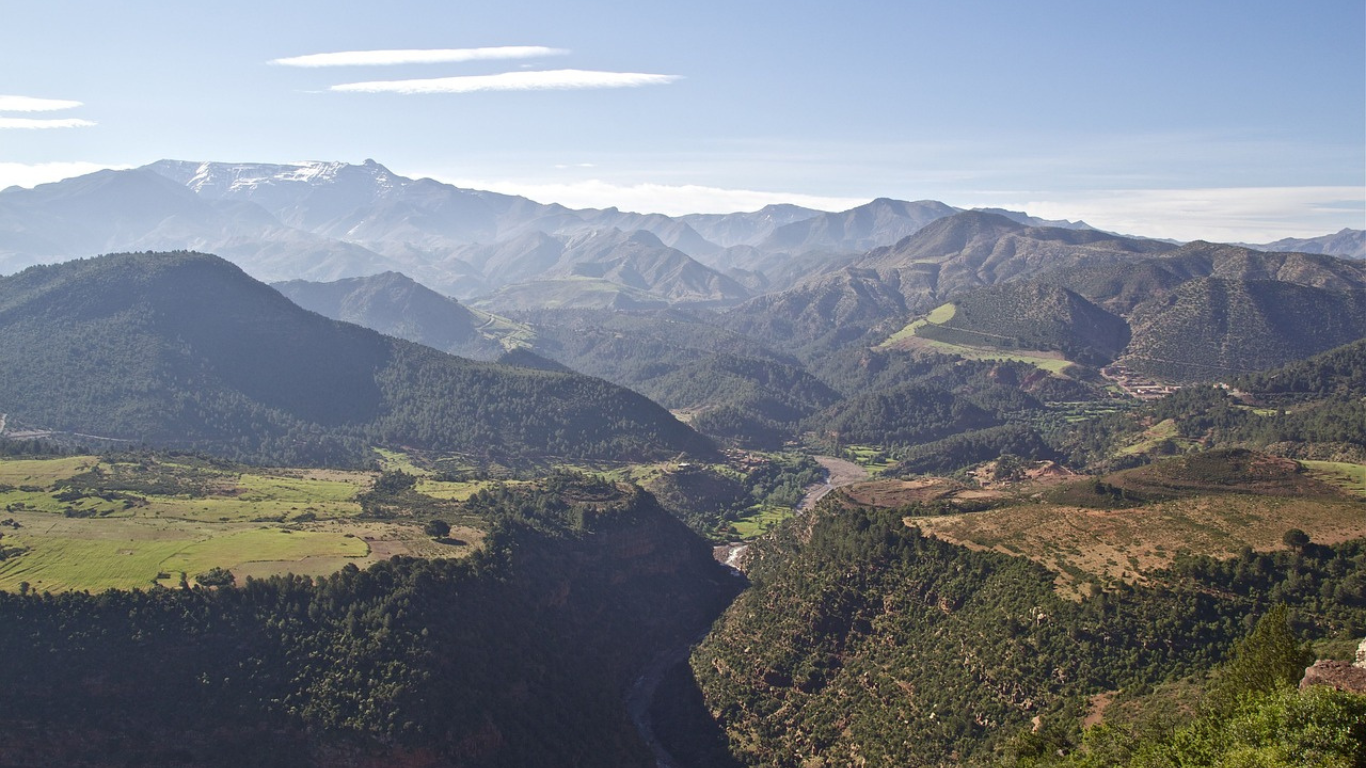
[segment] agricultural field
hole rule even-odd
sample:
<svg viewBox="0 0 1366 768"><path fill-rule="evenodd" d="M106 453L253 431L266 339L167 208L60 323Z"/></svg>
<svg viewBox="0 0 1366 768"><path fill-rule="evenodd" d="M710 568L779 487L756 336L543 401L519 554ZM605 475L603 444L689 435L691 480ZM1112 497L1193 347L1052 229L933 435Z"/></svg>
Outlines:
<svg viewBox="0 0 1366 768"><path fill-rule="evenodd" d="M1014 500L986 511L936 516L908 516L905 523L945 541L1029 558L1057 572L1059 592L1078 597L1094 585L1147 582L1152 572L1169 566L1180 552L1230 557L1246 547L1261 551L1285 548L1282 538L1292 527L1306 531L1314 542L1328 544L1366 536L1366 507L1359 498L1366 467L1354 466L1354 478L1313 468L1304 473L1293 461L1268 458L1238 472L1248 481L1238 486L1225 485L1217 471L1194 476L1180 460L1066 484L1044 493L1018 494Z"/></svg>
<svg viewBox="0 0 1366 768"><path fill-rule="evenodd" d="M303 575L324 575L352 562L360 567L394 556L445 557L467 554L482 541L482 531L469 525L458 525L440 542L423 533L421 519L365 520L360 497L374 486L377 472L250 468L202 459L136 456L112 458L83 456L41 460L0 460L0 590L64 591L192 585L198 576L214 569L229 570L237 580L291 572ZM462 500L478 490L480 484L422 480L433 500Z"/></svg>
<svg viewBox="0 0 1366 768"><path fill-rule="evenodd" d="M943 325L956 315L956 307L950 302L933 309L926 317L913 321L878 345L878 349L920 349L954 355L970 360L1010 361L1027 363L1055 375L1060 375L1073 363L1065 359L1061 353L1052 351L1017 349L1006 351L995 348L970 346L931 339L919 334L918 331L928 325Z"/></svg>
<svg viewBox="0 0 1366 768"><path fill-rule="evenodd" d="M743 541L747 541L769 532L784 521L792 517L797 512L792 508L767 505L758 505L748 510L732 523L735 537Z"/></svg>

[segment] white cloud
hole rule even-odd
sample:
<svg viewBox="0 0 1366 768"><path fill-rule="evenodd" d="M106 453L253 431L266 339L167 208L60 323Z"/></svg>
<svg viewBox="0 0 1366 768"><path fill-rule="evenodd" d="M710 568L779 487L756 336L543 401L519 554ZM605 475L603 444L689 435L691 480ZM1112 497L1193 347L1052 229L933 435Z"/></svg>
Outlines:
<svg viewBox="0 0 1366 768"><path fill-rule="evenodd" d="M528 58L568 54L568 50L538 46L502 46L458 49L420 49L351 51L315 54L270 60L270 64L300 67L357 66L449 63Z"/></svg>
<svg viewBox="0 0 1366 768"><path fill-rule="evenodd" d="M0 95L0 112L34 112L63 110L82 106L82 102L77 101L41 98L11 95Z"/></svg>
<svg viewBox="0 0 1366 768"><path fill-rule="evenodd" d="M88 127L96 125L93 121L72 118L68 119L44 119L0 117L0 129L48 129L65 128Z"/></svg>
<svg viewBox="0 0 1366 768"><path fill-rule="evenodd" d="M106 169L120 169L130 167L117 165L73 161L30 164L7 162L0 162L0 189L15 186L30 188L40 184L49 183Z"/></svg>
<svg viewBox="0 0 1366 768"><path fill-rule="evenodd" d="M710 187L697 185L617 184L599 180L590 180L568 183L554 183L443 178L437 175L438 180L461 187L523 196L540 202L561 204L573 208L597 208L616 207L624 210L645 213L659 213L675 216L693 213L728 213L757 210L769 204L788 203L825 211L842 211L868 202L870 198L830 197L804 194Z"/></svg>
<svg viewBox="0 0 1366 768"><path fill-rule="evenodd" d="M1309 237L1332 233L1346 226L1361 228L1366 221L1366 188L1350 186L1305 186L1297 187L1265 187L1105 190L1057 193L1015 193L997 193L986 200L976 200L971 205L991 205L1028 211L1032 215L1050 219L1083 219L1089 224L1109 231L1182 240L1200 239L1223 242L1269 242L1287 237Z"/></svg>
<svg viewBox="0 0 1366 768"><path fill-rule="evenodd" d="M495 91L569 90L634 87L668 84L680 80L680 76L652 74L607 72L575 70L552 70L544 71L512 72L494 75L387 81L358 82L331 86L330 90L344 92L418 94L450 93L467 93Z"/></svg>

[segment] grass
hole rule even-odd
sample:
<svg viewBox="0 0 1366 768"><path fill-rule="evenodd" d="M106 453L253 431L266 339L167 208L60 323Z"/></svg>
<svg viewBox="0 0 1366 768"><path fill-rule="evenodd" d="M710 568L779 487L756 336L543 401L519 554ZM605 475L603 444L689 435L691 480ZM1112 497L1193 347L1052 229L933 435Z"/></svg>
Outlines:
<svg viewBox="0 0 1366 768"><path fill-rule="evenodd" d="M427 470L417 466L408 455L401 452L387 449L375 448L380 457L380 463L384 471L400 471L420 477L432 474Z"/></svg>
<svg viewBox="0 0 1366 768"><path fill-rule="evenodd" d="M361 558L370 553L366 542L340 528L318 531L293 530L279 525L242 524L215 524L178 520L64 518L37 512L11 513L22 527L4 529L6 546L26 548L23 554L0 562L0 589L15 590L22 581L41 591L124 589L152 587L160 573L171 575L170 585L176 585L182 572L191 578L215 566L236 570L247 564L270 561L273 565L269 573L314 572L305 566L320 558L336 558L334 570L350 559Z"/></svg>
<svg viewBox="0 0 1366 768"><path fill-rule="evenodd" d="M1181 440L1176 422L1172 419L1167 419L1156 424L1144 432L1138 442L1120 449L1117 453L1122 456L1137 455L1148 453L1166 440L1176 441L1184 447L1189 447L1195 441Z"/></svg>
<svg viewBox="0 0 1366 768"><path fill-rule="evenodd" d="M896 465L897 461L889 457L885 449L877 446L865 445L849 445L844 448L844 455L855 463L872 472L882 471Z"/></svg>
<svg viewBox="0 0 1366 768"><path fill-rule="evenodd" d="M416 488L417 492L436 499L451 501L465 501L482 489L501 484L508 485L515 484L516 481L480 481L450 482L438 481L424 478L418 481Z"/></svg>
<svg viewBox="0 0 1366 768"><path fill-rule="evenodd" d="M85 456L51 459L21 459L0 461L0 485L23 486L48 486L87 471L99 461L97 457Z"/></svg>
<svg viewBox="0 0 1366 768"><path fill-rule="evenodd" d="M481 320L481 324L475 330L486 338L500 343L507 351L519 347L532 347L537 338L535 331L529 326L489 312L471 307L466 307L469 311Z"/></svg>
<svg viewBox="0 0 1366 768"><path fill-rule="evenodd" d="M1354 463L1304 460L1299 463L1310 471L1311 475L1331 484L1338 486L1355 495L1366 496L1366 466Z"/></svg>
<svg viewBox="0 0 1366 768"><path fill-rule="evenodd" d="M795 510L790 507L781 507L764 505L753 508L732 523L739 539L746 540L755 538L766 533L795 514Z"/></svg>
<svg viewBox="0 0 1366 768"><path fill-rule="evenodd" d="M957 311L955 304L947 303L937 307L924 317L913 321L877 346L878 349L915 346L961 357L970 360L988 360L1021 362L1033 365L1054 375L1060 375L1073 363L1052 352L1023 350L1008 352L992 349L967 346L930 339L918 335L918 330L929 324L942 325L954 317Z"/></svg>
<svg viewBox="0 0 1366 768"><path fill-rule="evenodd" d="M310 531L297 531L276 527L261 527L255 529L238 531L189 544L163 560L159 570L166 572L182 572L191 577L215 567L236 568L250 562L279 562L302 561L312 558L361 558L370 553L364 541L357 538Z"/></svg>
<svg viewBox="0 0 1366 768"><path fill-rule="evenodd" d="M915 336L917 330L927 324L933 324L940 325L952 319L956 313L956 306L951 303L945 303L935 308L923 318L915 320L880 344L877 348L882 349L892 347L895 343Z"/></svg>
<svg viewBox="0 0 1366 768"><path fill-rule="evenodd" d="M415 524L355 521L361 510L355 496L371 487L375 473L292 469L257 469L147 458L134 462L103 462L91 456L44 460L0 460L2 519L13 518L21 526L0 528L6 550L22 550L0 562L0 590L15 590L22 581L41 591L149 588L156 583L177 587L182 573L189 578L215 567L229 568L240 578L287 573L321 575L333 572L348 562L367 564L393 556L448 557L466 555L483 540L483 531L461 528L457 541L433 542ZM464 499L488 483L442 483L426 478L420 483L435 498ZM386 459L402 466L408 457L393 453Z"/></svg>

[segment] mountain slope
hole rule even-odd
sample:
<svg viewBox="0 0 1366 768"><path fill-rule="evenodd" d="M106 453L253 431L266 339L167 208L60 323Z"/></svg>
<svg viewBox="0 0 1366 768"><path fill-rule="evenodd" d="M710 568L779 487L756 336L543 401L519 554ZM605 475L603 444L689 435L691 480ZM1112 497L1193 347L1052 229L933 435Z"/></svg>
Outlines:
<svg viewBox="0 0 1366 768"><path fill-rule="evenodd" d="M841 213L827 213L793 222L777 228L760 245L762 249L798 254L816 251L860 252L895 242L918 231L931 222L956 213L956 209L936 201L909 202L880 198Z"/></svg>
<svg viewBox="0 0 1366 768"><path fill-rule="evenodd" d="M941 323L928 323L916 330L918 336L955 344L1006 349L1059 350L1070 360L1100 365L1117 357L1129 342L1130 332L1125 321L1073 292L1057 286L1026 281L1000 284L968 293L953 300L953 315Z"/></svg>
<svg viewBox="0 0 1366 768"><path fill-rule="evenodd" d="M328 283L291 281L271 285L301 307L333 319L366 327L384 334L408 340L446 352L476 359L493 359L504 351L494 336L481 333L480 328L489 324L490 317L469 310L454 299L439 294L398 273L388 272L368 277L350 278Z"/></svg>
<svg viewBox="0 0 1366 768"><path fill-rule="evenodd" d="M896 244L871 250L851 266L807 279L782 292L756 298L729 312L726 321L730 327L757 334L769 342L791 344L812 353L859 337L881 323L928 311L956 296L981 287L1030 278L1052 270L1091 264L1104 265L1121 264L1175 248L1171 244L1120 237L1099 231L1026 226L1007 217L979 211L969 211L936 219Z"/></svg>
<svg viewBox="0 0 1366 768"><path fill-rule="evenodd" d="M1187 281L1203 278L1288 282L1318 288L1337 289L1366 287L1366 263L1315 254L1262 252L1239 246L1194 241L1166 253L1126 263L1099 263L1073 265L1044 273L1039 280L1065 286L1119 314L1126 315L1144 301L1166 295Z"/></svg>
<svg viewBox="0 0 1366 768"><path fill-rule="evenodd" d="M676 455L680 451L709 452L708 443L644 397L591 378L467 361L308 312L221 259L196 253L117 255L28 270L0 281L0 356L8 362L0 374L0 409L17 423L160 444L188 445L246 458L307 461L358 460L371 444L399 444L431 450L510 458L539 455L616 457Z"/></svg>
<svg viewBox="0 0 1366 768"><path fill-rule="evenodd" d="M1279 281L1203 278L1187 282L1168 295L1137 306L1130 317L1133 338L1120 363L1158 379L1180 381L1209 381L1266 369L1321 352L1366 336L1366 291L1359 289L1335 291Z"/></svg>
<svg viewBox="0 0 1366 768"><path fill-rule="evenodd" d="M1287 238L1264 244L1246 246L1257 250L1270 251L1288 251L1321 254L1357 259L1366 258L1366 231L1344 228L1336 233L1310 238Z"/></svg>

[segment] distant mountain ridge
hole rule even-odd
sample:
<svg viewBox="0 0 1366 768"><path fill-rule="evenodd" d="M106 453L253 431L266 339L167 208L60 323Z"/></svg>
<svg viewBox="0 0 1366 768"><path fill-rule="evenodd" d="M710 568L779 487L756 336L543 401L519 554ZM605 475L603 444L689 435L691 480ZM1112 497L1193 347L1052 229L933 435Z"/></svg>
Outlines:
<svg viewBox="0 0 1366 768"><path fill-rule="evenodd" d="M1096 230L1028 226L1005 216L981 211L967 211L939 218L892 245L873 249L846 267L814 276L782 292L751 299L727 314L727 323L738 330L754 333L771 342L824 347L845 342L884 322L928 311L959 294L1004 282L1027 279L1050 270L1082 265L1122 263L1176 248L1170 243L1117 236Z"/></svg>
<svg viewBox="0 0 1366 768"><path fill-rule="evenodd" d="M1335 233L1311 238L1284 238L1267 244L1242 244L1247 247L1265 251L1289 251L1320 254L1357 259L1366 259L1366 230L1345 228Z"/></svg>
<svg viewBox="0 0 1366 768"><path fill-rule="evenodd" d="M326 282L398 271L441 293L463 299L490 297L506 286L528 281L560 281L548 295L544 288L514 289L516 307L544 299L578 307L613 306L593 284L564 284L564 279L588 277L625 287L611 290L633 306L682 303L735 304L759 292L788 286L808 276L840 267L870 248L889 245L958 209L933 201L907 202L881 198L846 211L829 213L793 205L772 205L748 213L672 216L627 212L614 208L576 210L505 194L460 188L434 180L405 178L376 162L236 163L161 160L137 169L99 172L25 190L17 187L0 192L0 271L123 250L194 250L221 254L261 280ZM1038 222L1025 214L1006 213L1024 221Z"/></svg>

